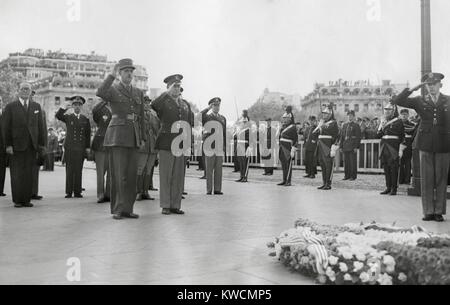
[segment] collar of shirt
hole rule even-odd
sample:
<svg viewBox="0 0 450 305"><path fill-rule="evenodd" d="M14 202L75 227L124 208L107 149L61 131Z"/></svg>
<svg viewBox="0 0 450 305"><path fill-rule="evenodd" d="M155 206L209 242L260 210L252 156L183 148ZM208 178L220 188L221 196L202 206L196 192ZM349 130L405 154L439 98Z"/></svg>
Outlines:
<svg viewBox="0 0 450 305"><path fill-rule="evenodd" d="M21 98L19 98L19 100L23 107L25 104L25 100ZM29 103L29 100L26 101L28 106Z"/></svg>

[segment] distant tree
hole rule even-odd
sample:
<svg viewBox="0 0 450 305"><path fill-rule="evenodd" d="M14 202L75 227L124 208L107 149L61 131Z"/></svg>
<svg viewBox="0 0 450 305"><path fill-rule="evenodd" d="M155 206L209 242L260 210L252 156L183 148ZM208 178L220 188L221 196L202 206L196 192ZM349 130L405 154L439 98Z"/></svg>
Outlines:
<svg viewBox="0 0 450 305"><path fill-rule="evenodd" d="M293 112L296 122L304 122L306 119L306 115L299 110L293 105L286 102L276 102L278 101L262 102L259 101L254 104L248 109L250 118L256 122L263 121L267 118L270 118L275 121L280 121L283 114L284 114L286 106L291 105L293 108Z"/></svg>
<svg viewBox="0 0 450 305"><path fill-rule="evenodd" d="M3 102L3 106L13 101L17 94L18 87L23 78L18 77L16 73L12 69L5 67L0 69L0 96Z"/></svg>

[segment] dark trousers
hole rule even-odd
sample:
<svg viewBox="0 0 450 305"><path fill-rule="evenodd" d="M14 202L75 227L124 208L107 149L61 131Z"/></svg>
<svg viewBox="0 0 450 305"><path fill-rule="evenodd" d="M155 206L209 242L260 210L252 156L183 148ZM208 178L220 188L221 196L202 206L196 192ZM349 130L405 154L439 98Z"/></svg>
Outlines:
<svg viewBox="0 0 450 305"><path fill-rule="evenodd" d="M32 196L37 196L39 192L39 176L40 166L36 164L33 167L33 173L32 192Z"/></svg>
<svg viewBox="0 0 450 305"><path fill-rule="evenodd" d="M6 173L7 159L7 155L4 153L0 153L0 194L3 194L4 192L5 177Z"/></svg>
<svg viewBox="0 0 450 305"><path fill-rule="evenodd" d="M272 175L274 172L274 168L272 167L265 167L264 169L264 173L267 174L268 174Z"/></svg>
<svg viewBox="0 0 450 305"><path fill-rule="evenodd" d="M109 162L108 153L105 151L96 151L95 154L96 173L97 181L97 199L110 198L111 196L110 186L111 184L110 177ZM105 178L106 175L106 180Z"/></svg>
<svg viewBox="0 0 450 305"><path fill-rule="evenodd" d="M403 157L400 162L400 184L410 184L411 180L412 170L412 159Z"/></svg>
<svg viewBox="0 0 450 305"><path fill-rule="evenodd" d="M84 160L84 151L68 150L65 151L66 171L66 195L76 194L78 195L82 193L82 172Z"/></svg>
<svg viewBox="0 0 450 305"><path fill-rule="evenodd" d="M241 178L247 178L248 172L247 174L247 169L248 163L249 161L247 157L243 156L238 156L237 159L238 159L240 175Z"/></svg>
<svg viewBox="0 0 450 305"><path fill-rule="evenodd" d="M324 154L319 153L319 159L322 172L322 174L323 184L326 185L331 186L332 181L333 165L333 160L334 159L329 156L325 156Z"/></svg>
<svg viewBox="0 0 450 305"><path fill-rule="evenodd" d="M344 166L345 178L350 179L357 179L357 153L353 151L349 151L351 152L344 152Z"/></svg>
<svg viewBox="0 0 450 305"><path fill-rule="evenodd" d="M399 160L392 160L390 156L386 155L382 157L382 165L383 165L386 184L387 189L394 190L398 189L398 184L399 164Z"/></svg>
<svg viewBox="0 0 450 305"><path fill-rule="evenodd" d="M46 158L44 166L44 171L54 171L55 154L53 153L48 153L46 156Z"/></svg>
<svg viewBox="0 0 450 305"><path fill-rule="evenodd" d="M19 204L25 204L30 203L31 198L32 194L33 174L33 168L37 161L37 153L33 148L29 147L26 151L14 151L14 154L10 158L10 170L11 180L12 198L14 203Z"/></svg>
<svg viewBox="0 0 450 305"><path fill-rule="evenodd" d="M315 151L306 151L305 154L305 166L306 174L312 176L317 174L317 161L315 153Z"/></svg>
<svg viewBox="0 0 450 305"><path fill-rule="evenodd" d="M236 172L240 171L240 167L239 158L240 157L234 156L233 156L232 160L233 158L234 171Z"/></svg>
<svg viewBox="0 0 450 305"><path fill-rule="evenodd" d="M292 173L292 166L290 166L292 160L290 156L288 158L286 155L283 151L283 148L280 148L279 157L282 166L283 176L283 182L287 183L291 183Z"/></svg>
<svg viewBox="0 0 450 305"><path fill-rule="evenodd" d="M109 153L109 168L111 172L111 214L133 213L133 210L137 192L137 168L138 150L137 148L115 147L111 147Z"/></svg>

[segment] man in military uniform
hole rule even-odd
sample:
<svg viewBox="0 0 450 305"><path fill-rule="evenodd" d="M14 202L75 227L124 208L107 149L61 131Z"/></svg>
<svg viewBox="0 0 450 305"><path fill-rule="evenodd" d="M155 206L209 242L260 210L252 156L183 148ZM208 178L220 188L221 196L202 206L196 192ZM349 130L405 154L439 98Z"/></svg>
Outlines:
<svg viewBox="0 0 450 305"><path fill-rule="evenodd" d="M261 147L261 159L261 163L264 169L263 176L272 176L274 172L275 163L274 159L274 155L275 149L272 144L272 118L266 118L266 124L260 124L260 130L259 135L261 137L266 136L266 147ZM268 149L263 153L262 151ZM260 144L262 143L260 138Z"/></svg>
<svg viewBox="0 0 450 305"><path fill-rule="evenodd" d="M92 111L94 123L98 126L92 142L91 149L93 152L96 166L97 188L97 203L101 203L110 202L111 194L111 181L109 165L109 160L107 148L105 148L104 143L105 135L112 118L112 114L108 102L102 100L96 105L94 107ZM106 174L106 180L104 179Z"/></svg>
<svg viewBox="0 0 450 305"><path fill-rule="evenodd" d="M109 164L109 168L111 172L111 211L114 219L119 220L125 218L138 219L139 215L133 213L134 204L136 199L137 179L137 169L138 149L144 145L145 136L144 125L144 95L142 91L132 85L135 67L131 59L122 59L114 68L113 72L108 76L100 87L97 92L97 96L108 102L111 109L112 118L105 135L104 145L108 150ZM120 82L113 83L120 75Z"/></svg>
<svg viewBox="0 0 450 305"><path fill-rule="evenodd" d="M415 131L416 131L416 125L409 118L409 109L402 109L400 112L400 116L404 126L405 130L405 139L404 143L406 147L403 153L403 155L400 161L400 165L399 184L410 184L411 180L412 170L412 149Z"/></svg>
<svg viewBox="0 0 450 305"><path fill-rule="evenodd" d="M162 94L152 102L152 107L157 114L161 122L161 126L156 143L156 147L159 151L160 181L160 204L164 215L176 214L181 215L185 213L181 209L181 203L185 177L186 157L184 153L186 147L174 147L177 151L172 151L173 140L182 134L181 127L191 128L192 115L189 105L181 97L181 87L182 75L177 74L168 77L163 81L167 86L168 90ZM187 134L184 144L191 144L191 134ZM191 132L191 130L184 130L185 134ZM182 150L183 153L178 154L178 149ZM172 128L176 128L177 132L173 132Z"/></svg>
<svg viewBox="0 0 450 305"><path fill-rule="evenodd" d="M344 155L344 163L345 175L344 180L348 180L353 181L357 179L357 172L358 168L357 163L357 153L360 147L361 139L361 129L359 125L355 122L355 111L348 111L348 117L349 121L343 125L341 132L340 141L340 148Z"/></svg>
<svg viewBox="0 0 450 305"><path fill-rule="evenodd" d="M3 109L2 100L0 96L0 197L5 197L4 190L7 162L7 155L5 150L6 148L4 144L4 142L2 134L2 113Z"/></svg>
<svg viewBox="0 0 450 305"><path fill-rule="evenodd" d="M305 164L306 174L305 178L315 179L317 172L317 164L316 153L318 141L318 133L313 132L317 127L317 120L315 116L310 116L309 118L310 126L305 130L304 134L305 140L304 144L305 154Z"/></svg>
<svg viewBox="0 0 450 305"><path fill-rule="evenodd" d="M248 117L243 116L238 123L238 130L236 136L237 145L236 146L236 154L239 166L240 175L240 179L235 182L248 183L248 171L251 154L250 139L250 123Z"/></svg>
<svg viewBox="0 0 450 305"><path fill-rule="evenodd" d="M415 110L419 115L421 119L416 141L415 142L420 153L421 191L424 217L423 221L436 221L440 222L444 221L443 215L446 215L447 185L447 181L450 164L450 98L440 93L442 86L441 82L445 75L438 73L430 73L423 76L421 84L411 89L407 88L392 101L397 105ZM409 97L413 92L422 88L425 87L425 96Z"/></svg>
<svg viewBox="0 0 450 305"><path fill-rule="evenodd" d="M90 152L90 135L91 131L90 122L88 118L81 114L81 109L87 100L81 96L73 96L70 99L74 112L73 114L67 115L65 114L69 107L69 102L62 106L56 113L56 118L66 124L67 133L64 145L65 150L66 170L66 194L65 198L72 198L73 195L76 198L82 198L82 174L84 159Z"/></svg>
<svg viewBox="0 0 450 305"><path fill-rule="evenodd" d="M322 118L314 132L318 134L318 140L317 155L321 166L322 172L323 185L317 189L324 190L331 190L332 177L333 171L335 152L333 149L338 139L339 135L339 130L338 125L334 117L333 109L331 105L327 105L322 111Z"/></svg>
<svg viewBox="0 0 450 305"><path fill-rule="evenodd" d="M223 195L222 190L222 170L226 148L226 118L219 114L221 102L220 98L216 97L209 101L209 107L201 111L202 119L202 125L206 130L204 136L204 144L206 143L203 148L205 153L206 159L207 195L212 195L214 185L214 195ZM216 141L211 143L208 140L212 135L219 132L221 133L216 136L220 136L221 143L216 143ZM216 122L222 127L218 129L213 126L207 126L211 122ZM221 147L223 148L218 154L216 150ZM211 113L207 112L211 111Z"/></svg>
<svg viewBox="0 0 450 305"><path fill-rule="evenodd" d="M46 158L43 171L54 171L55 154L57 154L59 142L58 144L58 139L53 128L49 128L48 131L47 152Z"/></svg>
<svg viewBox="0 0 450 305"><path fill-rule="evenodd" d="M280 148L279 153L279 158L282 166L283 176L283 181L277 185L282 186L291 186L292 172L292 162L295 158L296 148L298 144L298 135L293 115L289 110L288 105L286 113L282 116L281 121L281 130L279 138L279 144Z"/></svg>
<svg viewBox="0 0 450 305"><path fill-rule="evenodd" d="M378 138L381 138L380 149L380 154L381 164L384 170L386 185L386 190L381 193L381 195L388 195L395 196L397 193L398 185L399 161L402 157L405 147L403 143L404 141L404 127L402 121L399 117L397 107L389 102L384 109L384 116L378 130Z"/></svg>

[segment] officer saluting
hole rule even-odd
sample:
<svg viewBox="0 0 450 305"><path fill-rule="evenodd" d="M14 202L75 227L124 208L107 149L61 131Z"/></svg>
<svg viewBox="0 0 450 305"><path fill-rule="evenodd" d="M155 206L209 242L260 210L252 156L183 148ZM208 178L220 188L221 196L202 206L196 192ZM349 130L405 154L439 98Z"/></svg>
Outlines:
<svg viewBox="0 0 450 305"><path fill-rule="evenodd" d="M178 156L172 150L172 141L181 134L181 129L182 125L191 127L192 113L187 102L181 98L181 87L182 75L177 74L168 77L163 81L167 86L168 90L153 101L152 106L160 120L161 126L156 143L156 147L159 151L160 157L160 203L163 215L178 214L185 214L181 209L182 194L184 186L186 157L184 155ZM176 127L180 132L172 132L172 127ZM190 144L190 133L188 140Z"/></svg>
<svg viewBox="0 0 450 305"><path fill-rule="evenodd" d="M381 195L390 195L394 196L397 195L399 167L399 159L403 157L403 152L406 146L402 144L404 140L404 127L402 121L398 116L397 107L389 102L384 109L384 116L379 127L377 135L381 138L380 149L380 153L381 165L383 166L384 170L386 185L386 190L381 193Z"/></svg>
<svg viewBox="0 0 450 305"><path fill-rule="evenodd" d="M62 106L56 114L56 118L66 124L67 133L64 144L66 165L66 198L70 198L74 195L75 198L82 198L82 173L84 158L89 154L90 148L90 135L91 131L90 122L88 118L81 114L81 109L87 100L80 96L75 96L70 98L74 113L69 115L65 114L68 109L68 104Z"/></svg>
<svg viewBox="0 0 450 305"><path fill-rule="evenodd" d="M296 147L298 143L298 135L293 114L292 113L292 107L288 106L286 109L286 113L282 116L281 121L282 125L279 139L280 143L279 158L282 165L283 175L283 181L277 185L281 186L291 186L292 170L292 164L291 164L295 157Z"/></svg>
<svg viewBox="0 0 450 305"><path fill-rule="evenodd" d="M445 75L438 73L430 73L423 76L421 84L411 89L407 88L392 101L399 106L413 109L419 114L421 121L415 142L420 153L420 169L422 181L421 186L421 192L424 216L423 221L430 221L434 220L440 222L444 221L443 215L446 215L446 202L447 182L450 164L450 98L440 93L442 86L441 82ZM408 98L413 92L418 90L425 86L425 97L420 96L412 98Z"/></svg>
<svg viewBox="0 0 450 305"><path fill-rule="evenodd" d="M322 170L323 185L317 189L324 190L331 190L332 177L334 161L333 163L334 156L332 152L333 145L337 142L339 134L339 128L334 116L333 110L331 105L325 107L322 111L323 118L319 123L318 127L313 132L319 134L318 139L318 144L317 151L318 159L320 163Z"/></svg>
<svg viewBox="0 0 450 305"><path fill-rule="evenodd" d="M131 85L135 68L131 59L122 59L114 68L113 72L106 79L97 92L97 96L108 102L111 108L112 118L105 135L104 146L109 149L109 168L111 172L111 210L114 219L130 218L135 219L139 217L138 215L133 213L133 209L136 197L137 179L137 170L138 148L143 146L145 138L144 125L144 95L142 91ZM113 85L113 83L120 74L120 82Z"/></svg>

